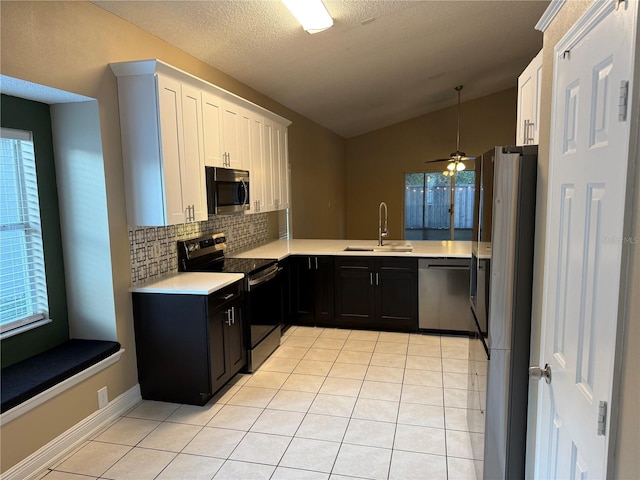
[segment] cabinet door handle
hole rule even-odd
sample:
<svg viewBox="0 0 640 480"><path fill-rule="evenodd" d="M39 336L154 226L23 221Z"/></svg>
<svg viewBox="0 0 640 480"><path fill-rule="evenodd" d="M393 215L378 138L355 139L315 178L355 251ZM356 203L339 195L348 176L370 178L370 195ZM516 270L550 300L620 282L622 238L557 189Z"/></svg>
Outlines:
<svg viewBox="0 0 640 480"><path fill-rule="evenodd" d="M315 257L315 269L318 270L318 259L319 258Z"/></svg>
<svg viewBox="0 0 640 480"><path fill-rule="evenodd" d="M231 320L232 324L235 324L235 307L231 307Z"/></svg>
<svg viewBox="0 0 640 480"><path fill-rule="evenodd" d="M227 318L225 322L228 326L231 326L231 309L227 309L229 310L226 310L226 314Z"/></svg>
<svg viewBox="0 0 640 480"><path fill-rule="evenodd" d="M234 296L234 293L229 293L223 296L223 301L224 301L228 300Z"/></svg>
<svg viewBox="0 0 640 480"><path fill-rule="evenodd" d="M533 134L530 134L530 131L532 131L535 124L529 120L527 119L524 123L524 144L526 145L533 144L534 140Z"/></svg>
<svg viewBox="0 0 640 480"><path fill-rule="evenodd" d="M308 269L311 270L311 257L308 257Z"/></svg>
<svg viewBox="0 0 640 480"><path fill-rule="evenodd" d="M376 272L376 285L379 285L379 274L380 273Z"/></svg>
<svg viewBox="0 0 640 480"><path fill-rule="evenodd" d="M370 272L370 285L373 286L373 274L374 273Z"/></svg>

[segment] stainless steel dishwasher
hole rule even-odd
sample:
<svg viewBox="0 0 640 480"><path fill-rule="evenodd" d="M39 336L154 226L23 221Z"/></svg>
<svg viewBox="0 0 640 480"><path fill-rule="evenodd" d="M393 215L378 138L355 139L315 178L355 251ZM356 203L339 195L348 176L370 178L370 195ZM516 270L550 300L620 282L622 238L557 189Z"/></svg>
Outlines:
<svg viewBox="0 0 640 480"><path fill-rule="evenodd" d="M450 258L419 259L419 328L423 330L434 331L445 333L469 333L468 321L469 309L469 299L470 259Z"/></svg>

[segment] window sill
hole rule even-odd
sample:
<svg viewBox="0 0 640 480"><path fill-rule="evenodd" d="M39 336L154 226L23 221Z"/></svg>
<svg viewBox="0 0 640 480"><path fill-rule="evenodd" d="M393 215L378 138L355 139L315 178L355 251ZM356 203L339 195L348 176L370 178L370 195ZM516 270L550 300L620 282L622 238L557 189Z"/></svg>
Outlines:
<svg viewBox="0 0 640 480"><path fill-rule="evenodd" d="M12 336L23 333L36 328L47 324L53 321L49 318L45 318L40 320L9 330L0 334L0 340L3 340Z"/></svg>

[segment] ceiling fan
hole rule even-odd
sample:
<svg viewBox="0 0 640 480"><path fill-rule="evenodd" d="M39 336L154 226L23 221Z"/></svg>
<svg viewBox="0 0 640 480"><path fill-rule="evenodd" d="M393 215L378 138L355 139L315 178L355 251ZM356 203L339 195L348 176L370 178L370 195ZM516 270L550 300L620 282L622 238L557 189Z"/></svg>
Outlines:
<svg viewBox="0 0 640 480"><path fill-rule="evenodd" d="M450 158L442 159L429 160L424 163L443 162L449 162L446 169L442 174L446 176L452 176L456 173L464 170L467 166L462 162L476 159L473 157L468 157L465 153L460 151L460 93L464 86L460 85L455 87L458 94L457 125L457 134L456 151L451 153Z"/></svg>

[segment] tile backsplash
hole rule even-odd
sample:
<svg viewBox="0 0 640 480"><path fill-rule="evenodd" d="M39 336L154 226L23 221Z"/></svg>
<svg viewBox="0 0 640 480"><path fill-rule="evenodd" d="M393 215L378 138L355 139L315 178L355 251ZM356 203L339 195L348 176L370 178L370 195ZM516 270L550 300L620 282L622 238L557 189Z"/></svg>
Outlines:
<svg viewBox="0 0 640 480"><path fill-rule="evenodd" d="M268 214L262 213L248 215L217 216L207 221L190 223L164 227L151 227L129 226L131 281L133 286L156 279L178 270L177 248L176 241L224 231L227 237L227 254L264 243L269 239Z"/></svg>

